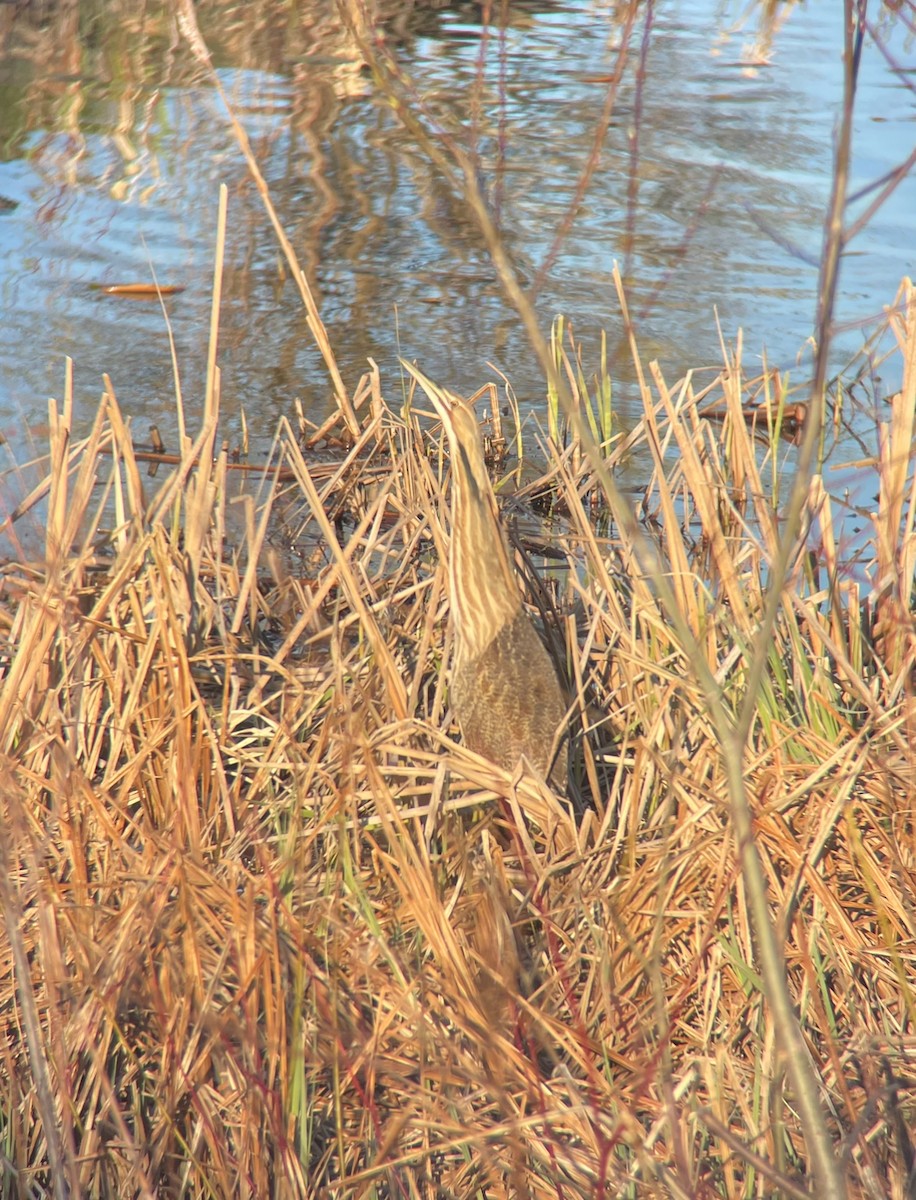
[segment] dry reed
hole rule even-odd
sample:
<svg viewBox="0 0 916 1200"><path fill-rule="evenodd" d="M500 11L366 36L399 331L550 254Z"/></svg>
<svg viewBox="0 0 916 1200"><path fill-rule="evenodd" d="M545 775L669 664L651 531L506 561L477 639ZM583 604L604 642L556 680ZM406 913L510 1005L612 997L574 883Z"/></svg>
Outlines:
<svg viewBox="0 0 916 1200"><path fill-rule="evenodd" d="M53 406L44 504L45 554L2 568L3 937L0 952L4 1068L0 1089L4 1194L180 1195L809 1196L805 1142L756 970L751 919L729 815L727 778L703 690L625 531L599 537L586 502L598 489L586 454L548 442L546 471L560 512L551 533L569 568L554 572L552 636L563 640L581 720L572 803L526 778L510 778L448 738L444 662L446 461L430 423L381 403L376 373L356 445L333 474L320 477L285 425L259 498L232 494L224 458L199 460L213 421L150 497L110 385L88 439L73 443L69 399ZM821 1099L852 1196L908 1195L914 1163L914 856L912 414L916 400L916 294L905 282L893 317L905 378L880 434L872 599L842 577L830 499L816 476L807 502L825 569L813 577L800 558L782 596L753 715L744 777L790 991L825 1090ZM776 509L745 417L741 362L727 362L720 378L725 421L705 420L689 376L673 388L651 367L642 423L607 451L607 468L642 444L655 466L640 508L706 667L735 711L742 702L777 545Z"/></svg>

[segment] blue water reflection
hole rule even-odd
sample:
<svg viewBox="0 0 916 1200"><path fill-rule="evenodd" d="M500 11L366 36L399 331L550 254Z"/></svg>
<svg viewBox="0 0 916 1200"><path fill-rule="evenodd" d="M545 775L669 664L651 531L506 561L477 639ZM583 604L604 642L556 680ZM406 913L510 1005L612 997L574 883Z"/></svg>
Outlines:
<svg viewBox="0 0 916 1200"><path fill-rule="evenodd" d="M167 302L186 401L193 414L203 385L218 185L230 188L229 236L221 328L224 434L238 435L241 410L264 440L298 397L315 421L327 413L332 395L292 284L217 97L205 83L164 68L141 81L56 78L41 128L30 128L27 111L6 128L30 130L23 139L7 136L0 193L12 206L0 215L0 285L6 330L0 351L0 427L19 456L29 428L45 421L47 395L61 393L64 354L74 357L80 415L89 421L106 371L141 437L151 421L174 433L174 383L166 323L157 304L112 300L91 288L99 283L157 279L187 289ZM564 312L593 356L603 327L616 347L621 325L610 273L616 260L624 270L644 354L659 357L671 383L688 368L720 362L716 314L729 341L743 326L746 365L795 363L812 331L819 258L841 92L841 15L833 6L796 6L774 37L769 65L752 61L753 25L730 31L740 12L699 0L685 0L656 9L641 93L635 86L638 34L594 177L538 294L543 326ZM543 404L544 383L516 316L507 306L473 221L347 57L260 55L254 36L243 57L232 45L219 56L221 76L253 142L282 220L311 279L346 380L352 388L371 354L392 384L397 351L418 356L427 372L468 391L484 380L489 359L508 374L524 404ZM480 180L523 281L536 280L575 195L616 61L617 32L602 4L584 1L518 11L512 28L482 32L465 9L424 14L422 36L399 27L397 51L431 117L456 130L479 158ZM842 323L877 317L914 263L916 189L908 177L846 254L837 315ZM911 152L916 137L914 97L871 45L866 51L858 104L853 189L883 174ZM614 364L622 417L635 402L625 353ZM851 324L836 339L837 368L860 347L866 333ZM909 65L902 27L888 25L890 50Z"/></svg>

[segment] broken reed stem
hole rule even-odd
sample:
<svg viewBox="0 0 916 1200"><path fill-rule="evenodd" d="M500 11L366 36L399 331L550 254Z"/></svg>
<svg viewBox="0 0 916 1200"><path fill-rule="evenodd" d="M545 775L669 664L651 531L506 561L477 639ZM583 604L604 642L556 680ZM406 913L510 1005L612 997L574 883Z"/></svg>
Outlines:
<svg viewBox="0 0 916 1200"><path fill-rule="evenodd" d="M306 275L273 205L268 186L259 167L246 132L235 113L218 74L214 69L209 51L199 29L191 0L179 0L179 23L191 50L197 60L206 70L225 107L232 129L304 303L308 325L331 379L337 404L348 430L353 438L359 435L360 427L352 402L339 370L336 358Z"/></svg>
<svg viewBox="0 0 916 1200"><path fill-rule="evenodd" d="M848 184L859 46L862 33L852 0L844 0L844 100L834 166L832 191L818 285L817 353L808 414L799 451L796 474L785 511L775 560L770 567L761 626L748 663L747 691L733 729L721 728L736 836L755 924L763 978L803 1122L819 1193L827 1200L839 1200L847 1194L843 1168L826 1124L822 1101L823 1083L806 1043L789 989L784 952L772 916L762 864L754 840L754 818L744 779L744 753L758 701L772 636L783 595L789 564L797 553L803 514L807 506L810 476L819 446L826 402L826 382L840 257L844 243L843 222Z"/></svg>
<svg viewBox="0 0 916 1200"><path fill-rule="evenodd" d="M190 628L199 578L201 553L210 527L210 515L215 496L213 452L218 429L220 405L220 375L217 358L225 244L228 191L224 183L219 190L205 393L203 418L199 435L192 452L197 464L184 497L186 516L184 534L186 559L189 570L189 606L187 618ZM190 448L186 445L181 448L186 453Z"/></svg>

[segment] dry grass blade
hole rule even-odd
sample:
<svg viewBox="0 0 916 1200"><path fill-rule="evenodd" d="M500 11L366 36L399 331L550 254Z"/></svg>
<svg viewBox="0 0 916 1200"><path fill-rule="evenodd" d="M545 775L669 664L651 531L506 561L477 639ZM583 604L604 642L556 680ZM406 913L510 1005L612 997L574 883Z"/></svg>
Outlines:
<svg viewBox="0 0 916 1200"><path fill-rule="evenodd" d="M252 150L246 132L234 112L198 26L193 4L188 0L179 0L179 22L181 30L197 60L209 73L211 81L223 101L234 133L280 245L300 292L305 308L308 325L330 376L341 415L351 435L356 436L359 432L359 421L339 370L335 355L319 312L308 280L298 261L295 251L280 221L270 196L269 189Z"/></svg>
<svg viewBox="0 0 916 1200"><path fill-rule="evenodd" d="M911 454L916 426L916 291L907 278L902 284L895 306L899 305L903 316L894 315L891 323L904 356L903 386L890 400L890 420L879 428L878 470L880 483L877 527L877 636L882 648L882 656L892 675L900 679L902 688L909 698L906 724L910 741L916 739L916 709L912 677L916 653L912 614L911 589L916 567L913 532L916 525L916 482L912 477Z"/></svg>

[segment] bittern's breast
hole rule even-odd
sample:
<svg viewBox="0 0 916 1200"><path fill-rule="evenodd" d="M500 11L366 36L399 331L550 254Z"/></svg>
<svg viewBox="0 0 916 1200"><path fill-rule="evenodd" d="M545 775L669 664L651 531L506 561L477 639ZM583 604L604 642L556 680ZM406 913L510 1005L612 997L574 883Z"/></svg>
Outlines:
<svg viewBox="0 0 916 1200"><path fill-rule="evenodd" d="M461 659L455 664L451 682L451 699L466 745L509 771L514 770L523 754L540 774L545 774L550 765L555 737L565 714L566 708L553 664L525 611L520 609L515 617L501 629L486 648L474 657ZM550 782L558 789L565 789L567 781L567 751L564 741L550 773Z"/></svg>

